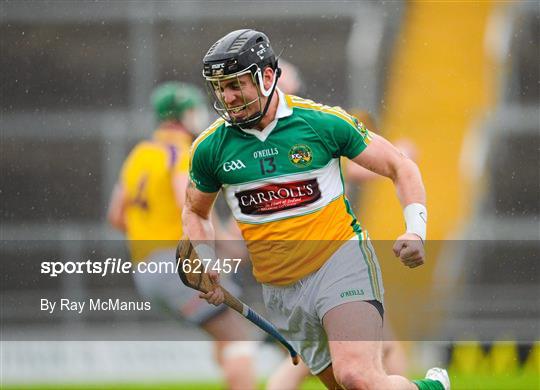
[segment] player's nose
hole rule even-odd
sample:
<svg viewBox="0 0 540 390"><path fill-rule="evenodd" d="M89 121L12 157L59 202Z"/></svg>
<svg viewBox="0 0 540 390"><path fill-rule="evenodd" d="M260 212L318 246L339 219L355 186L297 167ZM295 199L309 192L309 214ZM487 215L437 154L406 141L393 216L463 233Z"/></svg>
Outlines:
<svg viewBox="0 0 540 390"><path fill-rule="evenodd" d="M229 89L225 89L223 92L223 98L225 103L230 106L233 102L234 103L237 97L236 93L233 91Z"/></svg>

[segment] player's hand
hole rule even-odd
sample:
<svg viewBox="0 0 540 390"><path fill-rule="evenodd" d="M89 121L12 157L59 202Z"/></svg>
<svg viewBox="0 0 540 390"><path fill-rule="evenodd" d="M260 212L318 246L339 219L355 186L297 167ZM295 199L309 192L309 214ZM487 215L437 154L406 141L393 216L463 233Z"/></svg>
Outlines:
<svg viewBox="0 0 540 390"><path fill-rule="evenodd" d="M207 302L213 305L218 306L224 302L224 294L219 282L219 273L212 271L208 271L207 273L213 285L213 289L206 293L200 293L199 296L201 298L207 300Z"/></svg>
<svg viewBox="0 0 540 390"><path fill-rule="evenodd" d="M393 247L393 250L396 257L399 257L402 263L410 268L416 268L424 263L425 255L424 245L422 239L417 235L413 233L406 233L398 237Z"/></svg>

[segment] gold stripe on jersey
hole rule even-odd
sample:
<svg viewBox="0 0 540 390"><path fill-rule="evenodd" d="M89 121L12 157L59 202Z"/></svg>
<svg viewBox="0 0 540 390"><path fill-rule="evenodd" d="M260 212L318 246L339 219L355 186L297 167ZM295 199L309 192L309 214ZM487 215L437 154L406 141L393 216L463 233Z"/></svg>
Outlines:
<svg viewBox="0 0 540 390"><path fill-rule="evenodd" d="M362 133L358 128L357 123L358 119L348 113L339 106L332 107L318 103L313 102L312 100L306 99L301 98L296 96L288 95L289 99L286 100L292 107L296 107L312 109L318 111L327 113L332 114L344 120L354 128L358 132L364 136L367 145L372 139L369 131Z"/></svg>
<svg viewBox="0 0 540 390"><path fill-rule="evenodd" d="M191 147L190 154L190 166L191 166L194 153L197 148L199 144L216 131L219 127L225 123L225 119L220 118L215 121L205 130L196 138Z"/></svg>
<svg viewBox="0 0 540 390"><path fill-rule="evenodd" d="M343 194L323 208L313 213L263 224L254 224L238 223L248 247L252 261L254 277L260 282L281 285L290 284L319 269L344 242L354 237L356 233L350 228L344 230L342 226L350 226L354 219L347 211ZM310 241L304 238L310 236Z"/></svg>
<svg viewBox="0 0 540 390"><path fill-rule="evenodd" d="M292 97L291 101L293 107L308 108L327 113L333 114L339 117L347 122L356 129L356 124L352 116L339 107L332 107L318 103L316 103L310 100L297 97Z"/></svg>

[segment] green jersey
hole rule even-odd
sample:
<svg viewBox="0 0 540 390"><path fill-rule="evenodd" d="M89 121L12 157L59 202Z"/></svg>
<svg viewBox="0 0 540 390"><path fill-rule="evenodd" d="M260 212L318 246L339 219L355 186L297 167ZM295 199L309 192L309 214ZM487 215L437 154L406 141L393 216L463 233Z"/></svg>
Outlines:
<svg viewBox="0 0 540 390"><path fill-rule="evenodd" d="M279 101L275 120L261 131L253 129L244 130L228 124L220 119L199 136L192 146L190 170L190 176L197 189L204 192L216 192L222 189L226 200L248 244L256 278L262 282L277 284L289 284L318 269L337 248L332 243L350 239L362 233L344 195L344 186L341 173L340 157L354 158L366 148L370 139L369 131L355 118L338 107L329 107L293 96L285 95L278 91ZM268 245L268 241L290 242L282 245ZM313 246L315 239L321 243Z"/></svg>

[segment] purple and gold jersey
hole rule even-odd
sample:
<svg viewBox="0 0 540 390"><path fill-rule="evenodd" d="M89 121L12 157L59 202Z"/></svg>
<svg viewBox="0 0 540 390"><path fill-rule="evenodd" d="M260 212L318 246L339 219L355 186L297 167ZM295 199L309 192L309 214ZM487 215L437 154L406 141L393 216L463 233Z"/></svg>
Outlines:
<svg viewBox="0 0 540 390"><path fill-rule="evenodd" d="M173 176L179 173L188 175L189 159L189 149L192 139L190 135L174 130L164 128L156 130L151 140L141 142L131 151L122 168L120 182L128 200L126 208L126 233L129 240L132 259L138 261L145 259L148 254L169 244L166 240L177 241L182 237L181 211L177 203L173 187Z"/></svg>

